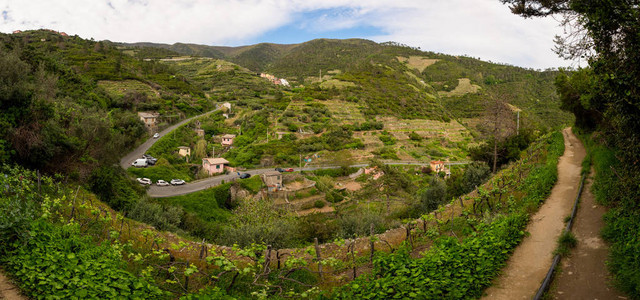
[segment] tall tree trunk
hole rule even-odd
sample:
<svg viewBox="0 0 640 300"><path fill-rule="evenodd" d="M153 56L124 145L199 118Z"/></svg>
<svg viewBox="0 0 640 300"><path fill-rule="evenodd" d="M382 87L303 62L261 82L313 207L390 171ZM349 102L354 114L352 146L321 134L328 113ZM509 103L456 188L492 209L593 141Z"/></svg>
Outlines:
<svg viewBox="0 0 640 300"><path fill-rule="evenodd" d="M494 136L494 142L493 159L493 171L494 175L496 173L497 165L497 136Z"/></svg>
<svg viewBox="0 0 640 300"><path fill-rule="evenodd" d="M390 213L390 198L389 194L386 194L387 203L386 204L387 211L386 213L387 217Z"/></svg>

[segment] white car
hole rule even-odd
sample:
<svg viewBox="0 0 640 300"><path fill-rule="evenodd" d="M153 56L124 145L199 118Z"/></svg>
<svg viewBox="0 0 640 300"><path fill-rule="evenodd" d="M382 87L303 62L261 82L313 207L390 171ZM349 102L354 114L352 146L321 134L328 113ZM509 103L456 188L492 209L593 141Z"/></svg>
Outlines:
<svg viewBox="0 0 640 300"><path fill-rule="evenodd" d="M158 186L168 186L171 185L167 182L163 180L158 180L156 184Z"/></svg>
<svg viewBox="0 0 640 300"><path fill-rule="evenodd" d="M173 179L170 181L171 185L181 185L185 184L185 181L180 179Z"/></svg>
<svg viewBox="0 0 640 300"><path fill-rule="evenodd" d="M151 185L152 183L150 179L148 178L138 178L136 179L140 184L147 185Z"/></svg>
<svg viewBox="0 0 640 300"><path fill-rule="evenodd" d="M155 133L153 136L154 140L155 139L159 138L159 133Z"/></svg>

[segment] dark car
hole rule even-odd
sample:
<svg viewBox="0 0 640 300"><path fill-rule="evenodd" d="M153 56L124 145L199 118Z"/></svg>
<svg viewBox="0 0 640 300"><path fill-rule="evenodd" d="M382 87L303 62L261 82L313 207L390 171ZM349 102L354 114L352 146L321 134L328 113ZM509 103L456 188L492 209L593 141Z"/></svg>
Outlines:
<svg viewBox="0 0 640 300"><path fill-rule="evenodd" d="M155 165L157 161L157 158L154 158L153 156L145 154L142 155L143 159L146 159L148 165Z"/></svg>
<svg viewBox="0 0 640 300"><path fill-rule="evenodd" d="M286 171L282 168L275 168L275 171L281 172L285 172Z"/></svg>
<svg viewBox="0 0 640 300"><path fill-rule="evenodd" d="M247 173L244 173L240 174L239 178L242 179L246 179L251 177L251 174Z"/></svg>

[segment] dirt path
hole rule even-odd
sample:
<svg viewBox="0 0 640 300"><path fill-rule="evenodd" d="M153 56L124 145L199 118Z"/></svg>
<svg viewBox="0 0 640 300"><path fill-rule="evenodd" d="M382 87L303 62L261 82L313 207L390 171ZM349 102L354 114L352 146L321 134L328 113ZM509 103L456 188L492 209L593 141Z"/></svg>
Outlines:
<svg viewBox="0 0 640 300"><path fill-rule="evenodd" d="M21 295L20 290L4 275L2 270L0 268L0 299L13 300L26 300L27 298Z"/></svg>
<svg viewBox="0 0 640 300"><path fill-rule="evenodd" d="M591 191L592 182L590 178L585 185L581 198L574 225L572 230L578 241L576 248L572 251L571 256L563 259L561 265L561 272L556 275L553 285L549 293L555 299L628 299L619 292L611 287L609 283L609 276L605 264L608 252L608 247L600 237L600 230L604 225L603 214L607 211L604 207L596 204L594 195ZM593 178L593 171L590 177Z"/></svg>
<svg viewBox="0 0 640 300"><path fill-rule="evenodd" d="M563 130L565 151L558 161L558 180L545 202L533 216L526 230L530 235L526 237L516 249L503 270L503 274L495 280L493 285L485 291L484 299L502 299L507 300L530 299L534 296L551 264L556 245L556 241L564 226L564 218L570 214L573 203L576 197L580 179L581 163L585 156L585 150L582 144L572 132L570 128Z"/></svg>

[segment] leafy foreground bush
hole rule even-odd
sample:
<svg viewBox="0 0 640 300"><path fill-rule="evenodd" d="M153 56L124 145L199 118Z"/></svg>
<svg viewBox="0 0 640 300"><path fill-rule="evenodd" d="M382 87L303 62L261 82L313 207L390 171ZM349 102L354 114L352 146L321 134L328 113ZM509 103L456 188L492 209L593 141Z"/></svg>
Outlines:
<svg viewBox="0 0 640 300"><path fill-rule="evenodd" d="M374 258L374 271L369 275L361 276L335 294L337 299L398 299L403 298L426 299L459 299L480 296L484 288L490 285L492 278L497 275L514 248L524 236L523 230L526 224L527 216L522 214L501 218L488 225L481 225L478 232L460 242L455 238L444 236L435 241L434 246L420 259L411 259L407 247L392 254L384 254Z"/></svg>
<svg viewBox="0 0 640 300"><path fill-rule="evenodd" d="M58 188L49 177L43 177L41 189L36 182L34 172L15 167L1 166L0 172L0 262L16 281L27 296L37 299L137 298L142 299L151 299L164 298L165 294L157 287L124 270L125 264L121 256L119 243L96 245L90 237L81 235L79 224L73 222L63 225L54 225L47 220L65 199L58 194Z"/></svg>
<svg viewBox="0 0 640 300"><path fill-rule="evenodd" d="M64 299L73 298L81 299L92 298L130 298L149 299L162 298L164 294L160 289L139 278L123 270L124 266L119 253L115 247L105 246L95 246L88 237L82 237L79 233L79 226L75 224L63 226L56 226L44 221L35 221L31 226L28 240L22 241L16 241L9 245L13 250L9 250L9 256L3 259L7 269L17 278L20 286L32 298L60 298Z"/></svg>

